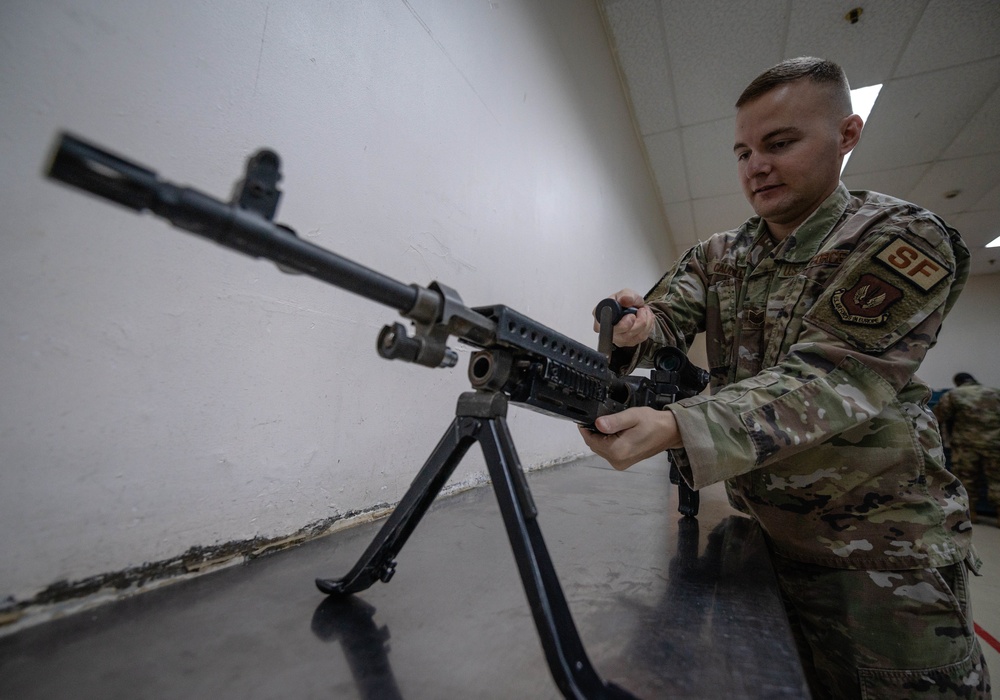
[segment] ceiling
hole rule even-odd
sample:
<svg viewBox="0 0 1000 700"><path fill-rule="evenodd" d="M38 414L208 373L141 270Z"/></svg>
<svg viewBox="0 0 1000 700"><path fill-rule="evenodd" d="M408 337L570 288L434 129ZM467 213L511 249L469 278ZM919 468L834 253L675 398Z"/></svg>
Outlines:
<svg viewBox="0 0 1000 700"><path fill-rule="evenodd" d="M740 191L732 149L736 98L757 74L786 58L808 55L830 59L843 66L853 88L879 83L884 85L842 179L849 188L874 190L909 200L936 212L963 235L972 252L972 274L1000 272L1000 248L985 249L985 244L1000 235L1000 0L599 0L636 123L668 222L676 254L713 233L733 228L753 213ZM846 15L858 6L861 14L853 24Z"/></svg>

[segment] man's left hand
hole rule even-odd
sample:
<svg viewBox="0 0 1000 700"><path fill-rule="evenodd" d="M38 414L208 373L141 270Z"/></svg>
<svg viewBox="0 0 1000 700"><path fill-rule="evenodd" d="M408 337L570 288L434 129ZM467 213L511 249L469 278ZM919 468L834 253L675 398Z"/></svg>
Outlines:
<svg viewBox="0 0 1000 700"><path fill-rule="evenodd" d="M602 416L596 420L595 425L600 432L593 432L581 427L580 431L584 440L593 452L607 460L617 470L624 470L636 463L669 449L678 448L683 445L674 414L668 410L657 410L647 407L635 407L618 413Z"/></svg>

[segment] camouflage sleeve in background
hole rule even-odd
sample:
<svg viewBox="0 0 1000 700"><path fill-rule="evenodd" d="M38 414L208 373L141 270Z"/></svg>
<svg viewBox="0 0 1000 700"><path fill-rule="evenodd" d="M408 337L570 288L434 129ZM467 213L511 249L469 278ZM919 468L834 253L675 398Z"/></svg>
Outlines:
<svg viewBox="0 0 1000 700"><path fill-rule="evenodd" d="M1000 390L976 384L967 384L946 392L934 410L944 432L948 434L953 445L975 449L1000 451Z"/></svg>

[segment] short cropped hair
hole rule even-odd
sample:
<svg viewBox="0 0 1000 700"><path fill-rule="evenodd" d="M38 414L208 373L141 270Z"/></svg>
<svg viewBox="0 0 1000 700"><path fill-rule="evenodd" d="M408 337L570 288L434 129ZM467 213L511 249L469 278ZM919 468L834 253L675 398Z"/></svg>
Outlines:
<svg viewBox="0 0 1000 700"><path fill-rule="evenodd" d="M953 377L953 381L956 386L961 386L967 384L976 384L978 383L972 375L964 372L960 372Z"/></svg>
<svg viewBox="0 0 1000 700"><path fill-rule="evenodd" d="M830 85L833 90L838 106L846 111L845 116L852 112L849 82L843 69L835 62L813 57L799 57L783 61L761 74L748 85L740 96L735 105L737 109L769 92L781 85L805 78L817 83Z"/></svg>

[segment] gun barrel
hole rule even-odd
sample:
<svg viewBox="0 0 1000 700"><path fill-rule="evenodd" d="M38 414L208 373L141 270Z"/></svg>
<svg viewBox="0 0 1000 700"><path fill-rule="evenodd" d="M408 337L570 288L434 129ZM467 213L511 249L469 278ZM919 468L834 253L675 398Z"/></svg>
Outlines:
<svg viewBox="0 0 1000 700"><path fill-rule="evenodd" d="M392 308L415 322L414 336L409 336L401 323L386 327L379 337L378 352L382 357L409 361L431 367L451 367L457 362L457 354L446 345L451 335L488 353L474 356L469 377L476 389L506 392L514 403L588 425L601 415L640 405L662 408L678 398L699 392L708 376L688 366L687 358L680 351L656 363L658 374L654 382L642 378L620 379L610 370L607 356L503 305L472 308L465 306L457 292L435 281L428 288L403 283L300 238L291 229L272 221L279 197L279 158L273 151L262 150L249 159L245 179L231 202L223 202L197 190L163 181L154 171L66 133L60 135L46 174L51 178L139 212L149 211L180 228L252 257L269 259L285 271L297 271ZM615 317L623 312L614 300L605 300L612 303Z"/></svg>
<svg viewBox="0 0 1000 700"><path fill-rule="evenodd" d="M191 188L178 186L159 179L156 172L122 158L68 134L62 134L47 173L49 177L140 212L148 210L180 228L252 257L264 257L285 268L290 268L405 313L416 305L420 291L415 285L408 285L299 238L289 229L273 222L253 211L221 201Z"/></svg>

